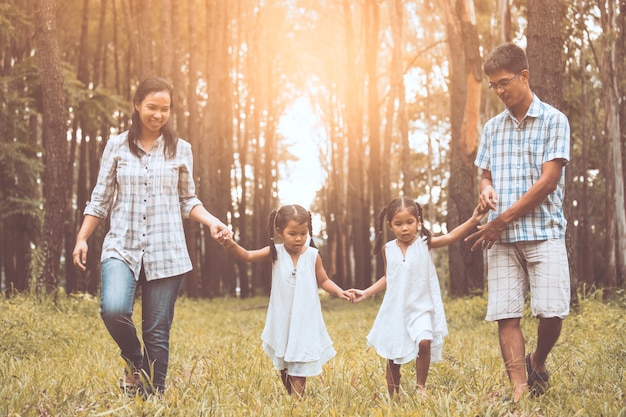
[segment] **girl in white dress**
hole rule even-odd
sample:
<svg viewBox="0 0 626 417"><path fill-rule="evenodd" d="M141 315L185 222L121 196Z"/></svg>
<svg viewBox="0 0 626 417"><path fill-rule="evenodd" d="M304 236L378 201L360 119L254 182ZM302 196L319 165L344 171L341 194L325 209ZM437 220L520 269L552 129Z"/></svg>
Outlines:
<svg viewBox="0 0 626 417"><path fill-rule="evenodd" d="M392 397L399 391L400 377L400 366L415 359L417 387L422 390L425 386L430 364L441 360L442 355L443 339L448 333L446 321L439 284L430 249L448 245L460 239L471 231L489 210L479 204L470 219L445 235L435 237L424 227L421 206L409 197L396 197L381 212L379 218L379 228L373 254L377 254L384 248L382 253L385 266L385 275L365 290L352 290L355 295L353 302L358 302L370 297L379 292L386 290L381 306L372 328L367 337L368 345L374 347L379 355L387 359L386 380L389 393ZM385 220L396 238L383 246L383 235L382 231Z"/></svg>
<svg viewBox="0 0 626 417"><path fill-rule="evenodd" d="M299 398L303 396L307 377L321 374L322 365L336 354L324 323L318 291L318 286L332 295L348 300L352 299L353 293L342 289L328 277L318 251L312 238L312 226L310 212L298 205L288 205L272 212L270 218L270 244L262 249L254 250L247 250L233 241L229 233L224 233L217 241L239 260L250 262L272 261L272 284L265 326L261 337L264 351L272 360L275 368L280 371L282 381L288 393ZM275 232L281 238L283 243L279 244L274 243Z"/></svg>

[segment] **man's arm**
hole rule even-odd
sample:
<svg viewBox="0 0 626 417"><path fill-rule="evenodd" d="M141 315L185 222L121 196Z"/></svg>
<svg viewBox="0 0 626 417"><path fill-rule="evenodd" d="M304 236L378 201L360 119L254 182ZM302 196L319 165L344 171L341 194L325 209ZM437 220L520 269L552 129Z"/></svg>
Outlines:
<svg viewBox="0 0 626 417"><path fill-rule="evenodd" d="M486 248L491 248L493 244L500 236L508 224L509 224L523 216L535 208L551 193L555 190L558 184L563 166L565 162L563 159L554 159L543 164L541 177L522 197L497 217L491 221L483 225L478 227L479 230L466 238L465 241L476 240L471 249L472 251L479 247ZM487 171L487 175L483 174L481 181L481 200L490 198L491 192L493 188L491 184L491 173Z"/></svg>

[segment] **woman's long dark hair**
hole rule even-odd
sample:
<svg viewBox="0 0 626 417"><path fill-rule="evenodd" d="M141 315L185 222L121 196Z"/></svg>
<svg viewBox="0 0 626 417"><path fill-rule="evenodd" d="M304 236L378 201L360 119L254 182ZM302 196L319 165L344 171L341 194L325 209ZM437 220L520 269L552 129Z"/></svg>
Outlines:
<svg viewBox="0 0 626 417"><path fill-rule="evenodd" d="M135 106L141 104L147 95L162 92L167 92L170 97L170 111L174 108L173 86L166 80L159 77L152 77L141 82L136 91L133 100L133 112L131 118L131 125L128 132L128 141L130 150L135 156L140 157L143 152L138 143L141 137L141 123L139 113ZM178 135L171 122L171 117L161 129L165 144L164 149L164 154L166 158L173 158L176 154Z"/></svg>

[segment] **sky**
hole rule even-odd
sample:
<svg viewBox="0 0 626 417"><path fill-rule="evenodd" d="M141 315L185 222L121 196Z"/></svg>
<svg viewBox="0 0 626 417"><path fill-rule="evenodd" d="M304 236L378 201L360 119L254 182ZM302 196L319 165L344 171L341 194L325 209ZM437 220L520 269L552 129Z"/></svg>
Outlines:
<svg viewBox="0 0 626 417"><path fill-rule="evenodd" d="M285 138L285 142L297 160L289 161L281 166L278 185L278 195L281 205L288 204L298 204L309 209L314 200L316 192L321 188L324 180L324 174L320 163L318 143L322 138L321 126L309 104L307 99L299 99L282 115L278 128L278 133Z"/></svg>

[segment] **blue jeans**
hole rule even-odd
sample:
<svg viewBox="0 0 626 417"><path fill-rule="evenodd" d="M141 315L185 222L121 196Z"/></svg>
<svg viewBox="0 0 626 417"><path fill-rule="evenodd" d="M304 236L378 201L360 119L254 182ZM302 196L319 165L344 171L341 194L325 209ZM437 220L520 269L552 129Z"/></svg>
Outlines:
<svg viewBox="0 0 626 417"><path fill-rule="evenodd" d="M153 387L160 392L164 391L169 358L169 341L175 303L183 281L183 275L162 279L146 281L143 274L138 283L134 278L132 271L123 261L113 258L102 261L101 272L101 296L100 313L107 329L121 350L121 356L132 370L143 370L151 379ZM143 351L132 317L135 293L139 284L141 286Z"/></svg>

